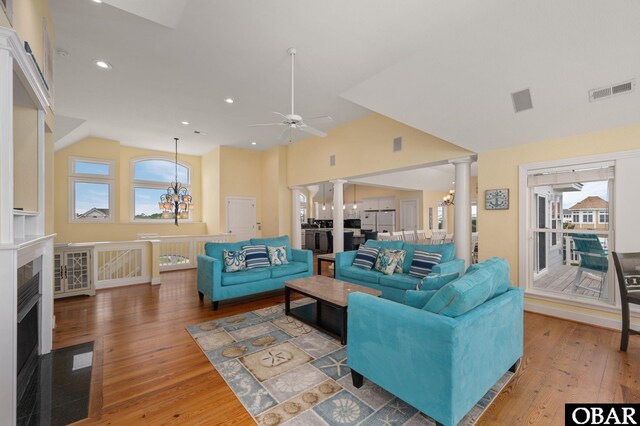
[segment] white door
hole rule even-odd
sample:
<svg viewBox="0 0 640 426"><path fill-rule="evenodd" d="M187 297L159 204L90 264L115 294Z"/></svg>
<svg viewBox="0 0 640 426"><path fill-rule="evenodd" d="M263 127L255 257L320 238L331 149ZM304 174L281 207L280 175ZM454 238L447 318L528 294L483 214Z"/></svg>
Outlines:
<svg viewBox="0 0 640 426"><path fill-rule="evenodd" d="M255 198L226 197L227 207L227 231L235 235L237 241L242 241L256 237L256 215Z"/></svg>
<svg viewBox="0 0 640 426"><path fill-rule="evenodd" d="M400 229L408 231L414 231L418 229L418 201L414 199L412 200L400 200Z"/></svg>

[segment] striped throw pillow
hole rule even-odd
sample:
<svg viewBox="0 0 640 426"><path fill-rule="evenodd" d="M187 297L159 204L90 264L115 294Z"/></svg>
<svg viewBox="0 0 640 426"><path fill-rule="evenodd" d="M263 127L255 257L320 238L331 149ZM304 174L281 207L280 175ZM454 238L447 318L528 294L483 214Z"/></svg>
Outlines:
<svg viewBox="0 0 640 426"><path fill-rule="evenodd" d="M409 272L410 275L420 278L425 278L431 271L434 266L440 263L442 257L442 253L431 252L423 251L425 250L415 249L413 260Z"/></svg>
<svg viewBox="0 0 640 426"><path fill-rule="evenodd" d="M267 253L267 249L265 245L248 245L241 247L245 254L246 269L250 269L262 267L269 267L270 265L269 258Z"/></svg>
<svg viewBox="0 0 640 426"><path fill-rule="evenodd" d="M359 248L355 258L351 266L356 266L364 269L371 270L375 263L379 252L379 248L375 247L371 247L362 245Z"/></svg>

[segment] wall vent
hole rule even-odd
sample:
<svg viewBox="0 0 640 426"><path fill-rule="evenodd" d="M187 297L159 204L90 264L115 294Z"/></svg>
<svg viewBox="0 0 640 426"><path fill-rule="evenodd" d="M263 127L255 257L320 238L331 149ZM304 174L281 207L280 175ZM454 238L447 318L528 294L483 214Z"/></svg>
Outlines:
<svg viewBox="0 0 640 426"><path fill-rule="evenodd" d="M514 110L516 113L533 108L531 96L529 88L521 91L515 92L511 94L514 108Z"/></svg>
<svg viewBox="0 0 640 426"><path fill-rule="evenodd" d="M589 101L592 102L611 97L622 94L629 93L633 92L635 85L635 79L627 81L610 86L589 90Z"/></svg>
<svg viewBox="0 0 640 426"><path fill-rule="evenodd" d="M336 158L335 154L330 156L330 166L335 166L336 164Z"/></svg>
<svg viewBox="0 0 640 426"><path fill-rule="evenodd" d="M393 139L393 152L401 151L402 149L402 137L398 137Z"/></svg>

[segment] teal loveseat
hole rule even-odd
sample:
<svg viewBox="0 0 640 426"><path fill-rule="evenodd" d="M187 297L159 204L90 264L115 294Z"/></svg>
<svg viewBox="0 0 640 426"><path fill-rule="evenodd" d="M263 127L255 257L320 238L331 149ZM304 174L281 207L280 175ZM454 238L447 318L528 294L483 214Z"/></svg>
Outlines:
<svg viewBox="0 0 640 426"><path fill-rule="evenodd" d="M364 245L387 249L406 250L402 273L395 272L391 275L386 275L374 269L368 270L352 265L356 255L357 251L349 251L336 254L335 269L335 275L336 279L366 286L381 291L384 298L403 303L406 290L414 290L421 279L408 274L412 263L415 249L419 249L442 254L441 263L435 266L424 282L425 289L437 289L451 280L458 277L464 270L464 260L455 258L455 247L453 243L446 244L424 245L406 243L402 241L391 241L369 240Z"/></svg>
<svg viewBox="0 0 640 426"><path fill-rule="evenodd" d="M508 370L514 371L523 352L523 290L509 285L509 268L505 260L495 258L469 268L464 276L445 285L440 290L422 291L407 291L407 301L411 306L375 297L362 293L349 294L347 362L352 371L353 386L361 387L365 377L434 419L440 424L456 425Z"/></svg>
<svg viewBox="0 0 640 426"><path fill-rule="evenodd" d="M283 283L286 281L313 275L313 268L312 251L291 249L288 236L261 239L257 238L245 241L229 243L217 243L209 242L205 244L205 255L198 255L197 280L197 285L200 301L206 296L213 301L213 310L217 310L220 301L269 291L284 288ZM269 246L284 246L289 264L244 270L234 272L224 272L224 250L233 251L242 250L242 246L262 244Z"/></svg>

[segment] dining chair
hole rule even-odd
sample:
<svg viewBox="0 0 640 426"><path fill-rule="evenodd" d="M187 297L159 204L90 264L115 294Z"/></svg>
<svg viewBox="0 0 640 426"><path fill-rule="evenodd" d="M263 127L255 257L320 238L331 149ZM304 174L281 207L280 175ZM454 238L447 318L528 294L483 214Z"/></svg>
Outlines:
<svg viewBox="0 0 640 426"><path fill-rule="evenodd" d="M404 231L403 232L403 236L405 241L414 241L418 238L416 238L416 233L412 230L406 230Z"/></svg>
<svg viewBox="0 0 640 426"><path fill-rule="evenodd" d="M426 230L417 230L416 232L418 241L419 240L425 240L428 238L427 235Z"/></svg>
<svg viewBox="0 0 640 426"><path fill-rule="evenodd" d="M377 239L380 240L391 240L391 234L389 233L384 232L380 232L379 234L378 232Z"/></svg>
<svg viewBox="0 0 640 426"><path fill-rule="evenodd" d="M432 233L431 240L431 244L443 244L445 240L446 235L446 231L442 230L433 230Z"/></svg>
<svg viewBox="0 0 640 426"><path fill-rule="evenodd" d="M365 242L371 239L372 240L377 240L378 238L378 232L374 231L365 231L364 234Z"/></svg>
<svg viewBox="0 0 640 426"><path fill-rule="evenodd" d="M608 268L608 256L607 251L603 249L602 245L597 235L593 234L573 234L572 236L575 246L574 253L579 255L580 259L574 283L574 288L582 288L596 292L600 296L602 292L603 285L605 281ZM582 275L585 271L598 274L600 281L600 286L598 289L581 285Z"/></svg>
<svg viewBox="0 0 640 426"><path fill-rule="evenodd" d="M629 335L640 334L640 331L630 329L630 314L629 303L640 305L640 253L624 253L612 252L614 262L621 296L622 314L622 331L621 336L620 351L626 352L629 340Z"/></svg>
<svg viewBox="0 0 640 426"><path fill-rule="evenodd" d="M391 233L392 239L397 240L403 240L404 234L403 236L403 231L395 231Z"/></svg>
<svg viewBox="0 0 640 426"><path fill-rule="evenodd" d="M477 232L473 232L475 233L472 233L472 254L471 252L472 258L472 263L478 263L478 236Z"/></svg>
<svg viewBox="0 0 640 426"><path fill-rule="evenodd" d="M450 234L446 234L445 237L444 243L449 243L453 242L454 234L452 233Z"/></svg>

